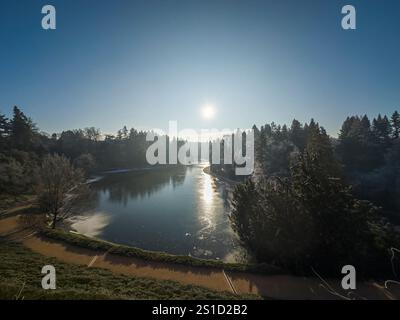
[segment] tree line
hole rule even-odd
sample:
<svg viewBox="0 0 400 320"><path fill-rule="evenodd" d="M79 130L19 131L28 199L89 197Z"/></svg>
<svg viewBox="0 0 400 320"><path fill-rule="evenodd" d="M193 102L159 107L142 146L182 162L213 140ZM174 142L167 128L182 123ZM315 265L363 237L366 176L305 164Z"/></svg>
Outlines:
<svg viewBox="0 0 400 320"><path fill-rule="evenodd" d="M399 238L392 223L399 215L400 183L400 124L398 111L391 116L379 116L370 121L367 116L349 116L344 122L337 139L330 137L315 120L302 124L295 119L290 126L271 123L258 128L254 125L256 172L244 182L237 185L233 193L231 219L233 227L243 242L255 255L258 261L277 264L295 272L304 273L313 270L336 274L344 264L353 264L361 273L381 276L392 271L388 249L399 246ZM96 128L72 130L50 135L42 132L18 107L14 107L11 120L0 114L0 196L5 195L17 196L21 194L36 193L43 209L52 215L52 227L69 212L72 204L80 193L77 188L84 187L85 176L95 171L115 168L147 166L145 152L151 143L146 141L146 133L124 127L114 135L104 135ZM214 172L231 175L235 167L223 164L211 168Z"/></svg>
<svg viewBox="0 0 400 320"><path fill-rule="evenodd" d="M85 182L87 177L93 172L107 169L141 167L146 166L146 151L149 144L146 140L146 133L133 128L129 130L125 126L114 135L107 135L103 137L100 131L93 127L82 129L64 131L50 135L39 131L35 123L17 107L13 107L12 119L8 119L1 113L0 118L0 209L5 209L8 205L1 202L14 203L23 195L27 194L36 196L37 204L40 211L48 215L50 224L54 229L57 223L63 220L72 214L81 200L87 199L89 188ZM10 197L15 199L10 202Z"/></svg>
<svg viewBox="0 0 400 320"><path fill-rule="evenodd" d="M129 129L125 126L114 135L102 135L99 129L92 127L83 129L69 130L49 135L40 131L34 122L17 107L13 107L12 119L8 119L5 115L0 113L0 194L16 195L33 192L38 178L38 171L46 154L57 154L66 157L75 167L83 170L86 175L96 171L117 168L129 168L146 166L146 150L150 143L146 141L146 132L137 130L133 128Z"/></svg>
<svg viewBox="0 0 400 320"><path fill-rule="evenodd" d="M398 200L400 196L400 141L399 137L400 127L398 112L394 112L390 119L380 115L370 123L367 116L346 118L337 140L330 138L322 126L313 120L303 125L295 119L291 126L268 124L260 128L254 127L256 134L256 161L259 169L256 175L236 187L233 195L231 220L234 228L243 242L255 255L259 261L274 263L298 273L310 273L317 270L326 274L338 274L344 265L351 264L362 274L382 277L392 272L389 249L400 245L399 236L390 220L390 213L399 216Z"/></svg>

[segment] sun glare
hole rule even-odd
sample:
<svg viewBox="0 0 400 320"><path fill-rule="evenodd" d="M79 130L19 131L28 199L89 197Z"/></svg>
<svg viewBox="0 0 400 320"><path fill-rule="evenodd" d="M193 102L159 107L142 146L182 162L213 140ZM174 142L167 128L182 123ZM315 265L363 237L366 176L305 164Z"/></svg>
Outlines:
<svg viewBox="0 0 400 320"><path fill-rule="evenodd" d="M201 111L202 113L203 118L208 119L212 119L214 117L215 113L215 109L213 105L208 104L204 106L203 106Z"/></svg>

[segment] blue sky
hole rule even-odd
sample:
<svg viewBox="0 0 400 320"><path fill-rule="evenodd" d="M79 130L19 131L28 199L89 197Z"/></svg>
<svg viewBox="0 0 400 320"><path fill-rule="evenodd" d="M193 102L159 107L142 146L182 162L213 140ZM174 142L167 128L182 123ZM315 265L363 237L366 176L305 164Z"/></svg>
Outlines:
<svg viewBox="0 0 400 320"><path fill-rule="evenodd" d="M347 1L331 0L288 1L220 0L145 0L137 1L107 0L45 0L1 0L0 8L0 111L10 115L12 105L17 105L38 124L41 129L48 132L59 132L66 129L94 126L105 132L114 132L124 125L142 128L167 128L169 120L177 120L180 129L187 128L245 128L270 122L289 123L294 117L303 122L315 117L331 134L336 135L346 115L389 113L400 108L400 0ZM41 28L41 7L46 4L53 4L57 10L57 30L47 32ZM346 4L355 5L357 12L357 31L344 31L341 27L341 7ZM212 103L217 110L212 120L201 117L200 109L206 103Z"/></svg>

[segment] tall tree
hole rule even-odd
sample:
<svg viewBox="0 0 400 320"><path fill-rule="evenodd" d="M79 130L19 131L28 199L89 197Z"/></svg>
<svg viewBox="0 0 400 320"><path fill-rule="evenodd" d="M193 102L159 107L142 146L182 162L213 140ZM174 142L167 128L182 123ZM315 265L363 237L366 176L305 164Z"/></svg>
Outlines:
<svg viewBox="0 0 400 320"><path fill-rule="evenodd" d="M0 113L0 148L3 149L5 148L7 139L8 139L10 132L10 124L8 120L4 115Z"/></svg>
<svg viewBox="0 0 400 320"><path fill-rule="evenodd" d="M383 117L379 114L377 118L373 120L373 131L376 137L380 143L386 147L387 147L388 142L390 139L391 129L392 129L388 118L386 115Z"/></svg>
<svg viewBox="0 0 400 320"><path fill-rule="evenodd" d="M249 182L236 188L233 195L232 219L234 228L242 239L255 254L259 261L268 262L274 261L283 267L302 272L310 272L310 266L326 273L336 273L345 264L350 263L356 266L360 273L370 273L377 265L371 267L368 261L384 261L386 247L394 244L386 235L382 225L375 218L377 210L372 204L355 199L349 187L344 184L340 177L339 165L334 157L332 148L325 132L315 121L311 121L309 128L309 140L306 150L299 157L291 171L291 177L287 179L276 178L254 184ZM379 268L383 269L388 266L383 262Z"/></svg>
<svg viewBox="0 0 400 320"><path fill-rule="evenodd" d="M400 114L397 112L399 111L395 111L391 117L392 132L393 138L398 139L400 136Z"/></svg>
<svg viewBox="0 0 400 320"><path fill-rule="evenodd" d="M87 139L91 141L96 142L100 139L101 135L100 130L94 127L88 127L84 129L85 136Z"/></svg>
<svg viewBox="0 0 400 320"><path fill-rule="evenodd" d="M48 155L43 160L39 173L40 180L39 183L39 192L38 196L40 207L52 216L52 228L56 227L57 222L61 221L69 216L73 207L84 193L86 186L83 184L84 180L84 176L82 171L74 168L70 161L66 157L57 155Z"/></svg>
<svg viewBox="0 0 400 320"><path fill-rule="evenodd" d="M290 138L291 140L298 149L302 152L304 149L306 145L306 136L305 136L303 128L301 124L298 120L294 119L292 122L290 130Z"/></svg>
<svg viewBox="0 0 400 320"><path fill-rule="evenodd" d="M13 109L13 117L11 121L11 137L12 147L22 150L28 150L32 149L34 136L37 130L31 119L26 116L16 105Z"/></svg>
<svg viewBox="0 0 400 320"><path fill-rule="evenodd" d="M384 160L384 143L387 139L377 137L381 135L379 131L380 124L383 120L382 116L377 118L380 120L374 119L374 131L372 131L370 122L367 116L365 115L361 118L357 116L348 117L343 124L339 136L339 143L337 147L337 152L341 159L347 173L364 172L368 172L374 170L382 164Z"/></svg>

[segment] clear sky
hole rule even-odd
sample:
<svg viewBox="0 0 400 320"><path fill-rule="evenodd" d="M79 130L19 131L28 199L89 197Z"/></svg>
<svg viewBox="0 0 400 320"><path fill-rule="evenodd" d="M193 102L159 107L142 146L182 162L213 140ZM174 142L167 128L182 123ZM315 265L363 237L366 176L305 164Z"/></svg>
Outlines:
<svg viewBox="0 0 400 320"><path fill-rule="evenodd" d="M126 0L45 0L0 0L0 111L9 115L13 105L17 105L38 124L41 129L50 133L69 129L94 126L105 132L114 132L124 125L142 128L167 128L169 120L177 120L180 128L247 128L269 122L290 123L293 117L305 122L314 116L331 134L336 135L346 115L388 113L400 108L400 0L308 0L279 1L229 0ZM46 4L53 4L57 10L57 30L47 32L41 28L41 7ZM341 7L346 4L355 5L357 12L357 31L344 31L341 27ZM215 114L212 118L202 117L200 110L205 103L214 104Z"/></svg>

